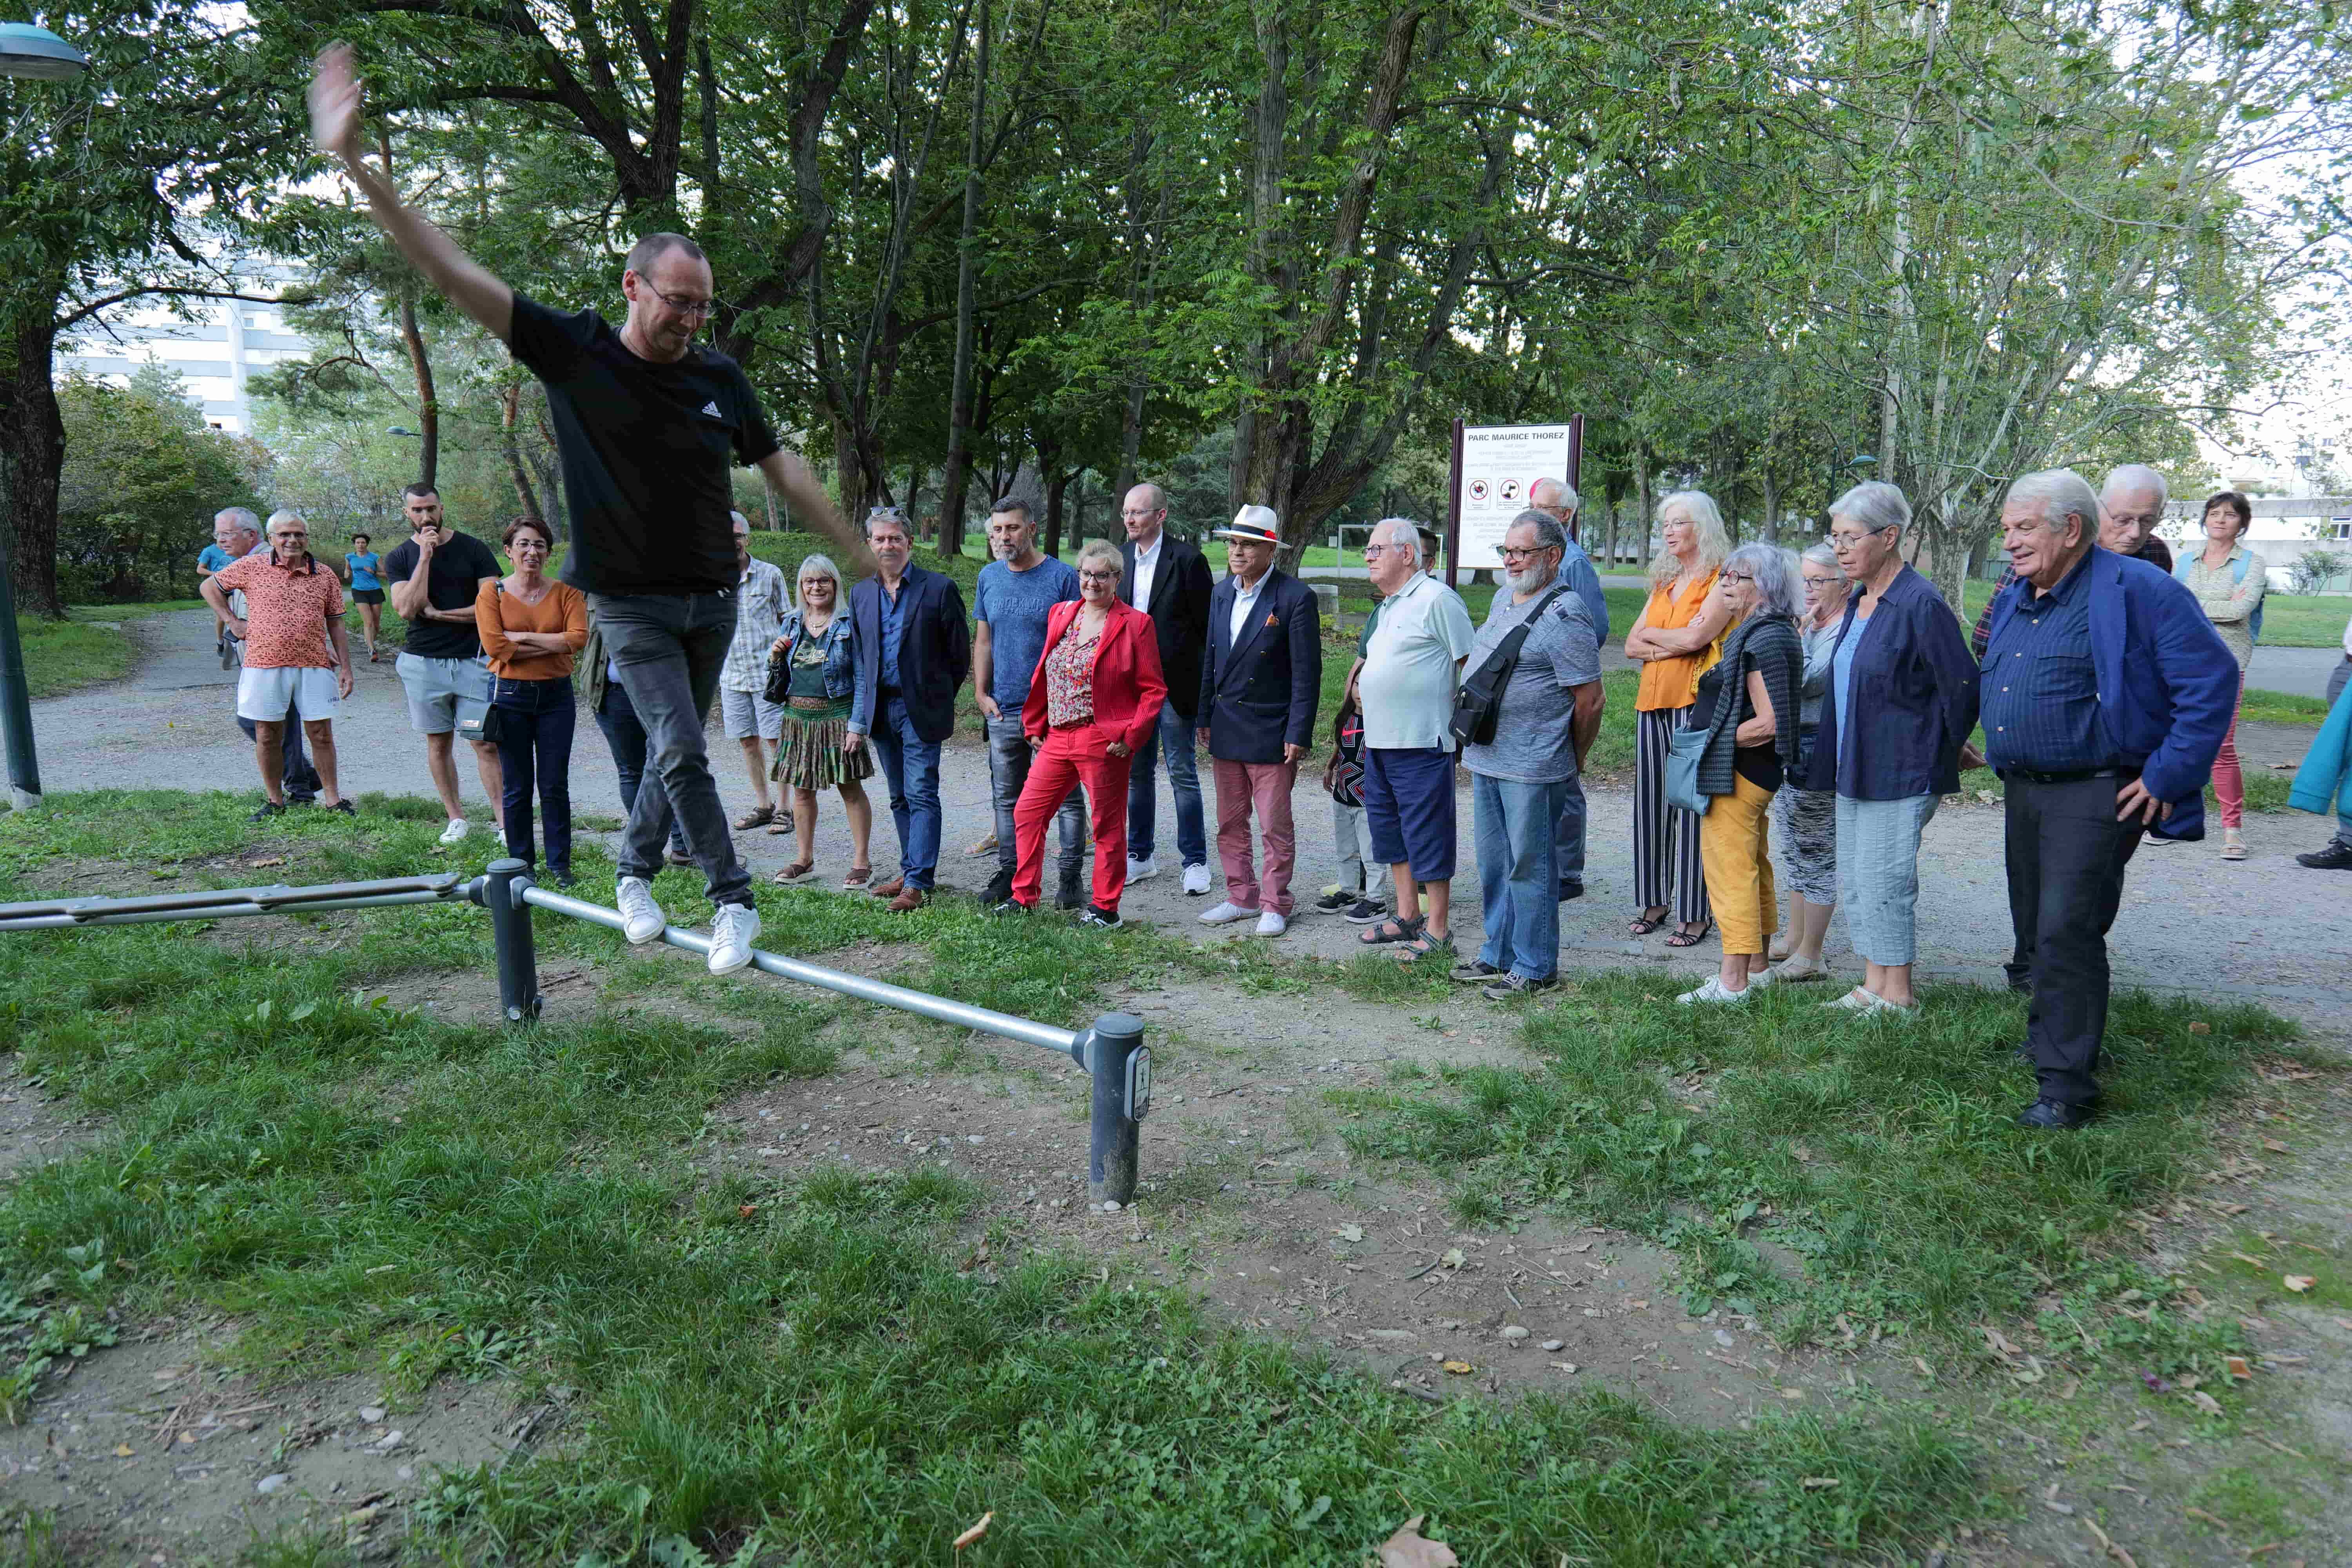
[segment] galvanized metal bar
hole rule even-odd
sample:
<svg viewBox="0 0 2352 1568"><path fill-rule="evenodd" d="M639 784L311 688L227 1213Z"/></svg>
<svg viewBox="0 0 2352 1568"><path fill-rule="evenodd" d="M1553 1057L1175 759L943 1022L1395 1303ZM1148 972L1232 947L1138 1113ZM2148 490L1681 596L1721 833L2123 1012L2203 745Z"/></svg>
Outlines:
<svg viewBox="0 0 2352 1568"><path fill-rule="evenodd" d="M449 895L436 891L412 891L366 897L284 904L239 903L81 915L60 913L0 919L0 931L79 929L87 927L203 921L274 914L449 902Z"/></svg>
<svg viewBox="0 0 2352 1568"><path fill-rule="evenodd" d="M154 911L195 910L224 904L274 906L317 903L394 893L426 892L438 899L463 895L463 878L455 872L295 888L281 884L213 889L194 889L123 898L97 897L0 904L0 922L30 916L62 914L90 921L104 916Z"/></svg>
<svg viewBox="0 0 2352 1568"><path fill-rule="evenodd" d="M530 886L528 863L519 858L506 858L491 861L481 882L469 889L469 895L488 910L491 919L502 1014L511 1025L536 1021L544 1005L536 976L535 945L531 914L521 896Z"/></svg>
<svg viewBox="0 0 2352 1568"><path fill-rule="evenodd" d="M863 1000L1073 1056L1077 1036L1069 1031L865 977L838 972L754 948L751 964L765 973ZM530 904L619 931L625 923L618 910L526 884L521 897ZM688 952L708 955L709 937L674 925L666 927L658 940Z"/></svg>

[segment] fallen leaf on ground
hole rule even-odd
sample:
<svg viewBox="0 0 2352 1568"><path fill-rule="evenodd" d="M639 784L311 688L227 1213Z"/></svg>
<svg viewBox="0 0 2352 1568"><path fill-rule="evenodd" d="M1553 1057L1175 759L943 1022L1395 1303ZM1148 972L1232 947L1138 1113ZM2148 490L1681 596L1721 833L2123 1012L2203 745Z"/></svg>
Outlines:
<svg viewBox="0 0 2352 1568"><path fill-rule="evenodd" d="M1990 1348L1995 1352L2005 1357L2013 1357L2020 1353L2017 1346L2010 1341L1997 1329L1990 1325L1982 1325L1981 1331Z"/></svg>
<svg viewBox="0 0 2352 1568"><path fill-rule="evenodd" d="M754 1216L757 1211L757 1205L751 1204L743 1204L739 1205L739 1218L749 1219Z"/></svg>
<svg viewBox="0 0 2352 1568"><path fill-rule="evenodd" d="M954 1539L952 1548L958 1552L980 1540L986 1532L993 1518L992 1510L986 1512L974 1523Z"/></svg>
<svg viewBox="0 0 2352 1568"><path fill-rule="evenodd" d="M1456 1360L1448 1360L1442 1363L1442 1370L1451 1375L1463 1375L1470 1373L1475 1370L1471 1363Z"/></svg>
<svg viewBox="0 0 2352 1568"><path fill-rule="evenodd" d="M1355 1243L1362 1241L1365 1234L1362 1226L1350 1223L1342 1225L1337 1227L1335 1234L1345 1242Z"/></svg>
<svg viewBox="0 0 2352 1568"><path fill-rule="evenodd" d="M1459 1269L1466 1264L1466 1256L1462 1248L1450 1248L1444 1253L1440 1260L1443 1266L1451 1269Z"/></svg>
<svg viewBox="0 0 2352 1568"><path fill-rule="evenodd" d="M2315 1283L2315 1277L2296 1275L2283 1276L2282 1282L2288 1290L2299 1293L2308 1291Z"/></svg>
<svg viewBox="0 0 2352 1568"><path fill-rule="evenodd" d="M2237 1379L2252 1379L2252 1373L2246 1358L2241 1356L2231 1355L2225 1357L2225 1364L2231 1377Z"/></svg>
<svg viewBox="0 0 2352 1568"><path fill-rule="evenodd" d="M2264 1148L2270 1152L2289 1152L2287 1144L2278 1140L2265 1137L2262 1142Z"/></svg>
<svg viewBox="0 0 2352 1568"><path fill-rule="evenodd" d="M134 1452L127 1444L118 1444L113 1450L114 1455L118 1457L132 1457Z"/></svg>
<svg viewBox="0 0 2352 1568"><path fill-rule="evenodd" d="M1381 1568L1458 1568L1460 1559L1444 1542L1426 1539L1419 1532L1425 1515L1415 1515L1407 1521L1385 1542L1377 1548L1377 1556Z"/></svg>
<svg viewBox="0 0 2352 1568"><path fill-rule="evenodd" d="M2189 1396L2200 1410L2210 1415L2221 1415L2221 1406L2210 1395L2200 1391L2191 1391Z"/></svg>
<svg viewBox="0 0 2352 1568"><path fill-rule="evenodd" d="M1801 1479L1801 1487L1806 1490L1814 1490L1838 1487L1841 1483L1841 1479L1834 1477L1808 1477Z"/></svg>
<svg viewBox="0 0 2352 1568"><path fill-rule="evenodd" d="M2188 1032L2195 1036L2210 1036L2211 1032L2210 1024L2202 1021L2192 1021L2188 1027Z"/></svg>
<svg viewBox="0 0 2352 1568"><path fill-rule="evenodd" d="M281 866L287 863L285 857L269 857L252 860L247 863L253 868L263 868Z"/></svg>

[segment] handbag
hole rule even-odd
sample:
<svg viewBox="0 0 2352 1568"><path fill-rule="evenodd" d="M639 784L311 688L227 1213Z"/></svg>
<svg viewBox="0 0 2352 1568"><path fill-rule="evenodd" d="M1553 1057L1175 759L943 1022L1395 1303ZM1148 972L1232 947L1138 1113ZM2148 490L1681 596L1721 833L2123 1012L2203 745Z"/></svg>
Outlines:
<svg viewBox="0 0 2352 1568"><path fill-rule="evenodd" d="M503 721L499 710L488 698L460 697L455 700L456 732L469 741L496 746L503 737Z"/></svg>
<svg viewBox="0 0 2352 1568"><path fill-rule="evenodd" d="M1541 615L1568 589L1555 586L1525 619L1507 634L1486 662L1465 679L1456 694L1448 729L1458 744L1491 744L1496 729L1501 695L1510 680L1524 645Z"/></svg>
<svg viewBox="0 0 2352 1568"><path fill-rule="evenodd" d="M1712 728L1685 727L1669 732L1664 784L1665 799L1670 806L1703 816L1708 812L1713 798L1698 792L1699 767L1712 736Z"/></svg>

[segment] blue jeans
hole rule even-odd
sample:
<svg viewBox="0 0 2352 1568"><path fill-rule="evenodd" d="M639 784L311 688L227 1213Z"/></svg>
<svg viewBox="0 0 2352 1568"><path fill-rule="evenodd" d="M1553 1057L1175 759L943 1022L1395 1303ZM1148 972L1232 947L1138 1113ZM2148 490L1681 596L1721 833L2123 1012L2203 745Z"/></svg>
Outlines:
<svg viewBox="0 0 2352 1568"><path fill-rule="evenodd" d="M593 716L613 756L617 776L617 790L625 817L632 811L651 755L646 734L620 683L606 682L602 706ZM669 839L669 848L679 855L687 853L684 837L674 816ZM653 787L660 788L657 773Z"/></svg>
<svg viewBox="0 0 2352 1568"><path fill-rule="evenodd" d="M1148 859L1154 854L1156 824L1156 762L1165 752L1169 780L1175 803L1179 852L1183 866L1206 865L1207 848L1203 802L1197 773L1195 721L1179 713L1171 702L1162 704L1156 732L1136 752L1130 765L1127 814L1128 854L1131 859Z"/></svg>
<svg viewBox="0 0 2352 1568"><path fill-rule="evenodd" d="M542 809L547 851L545 866L551 875L570 874L572 837L569 770L576 718L576 704L569 678L533 680L495 679L491 704L498 710L502 781L502 815L508 855L533 865L532 804L534 783Z"/></svg>
<svg viewBox="0 0 2352 1568"><path fill-rule="evenodd" d="M709 710L734 633L737 605L731 591L690 594L589 596L590 609L637 718L647 736L651 767L665 787L659 791L638 790L616 861L619 875L650 880L662 868L661 851L675 822L682 826L688 846L703 872L710 902L751 905L750 875L738 858L709 761L703 717Z"/></svg>
<svg viewBox="0 0 2352 1568"><path fill-rule="evenodd" d="M1586 855L1586 802L1580 773L1566 780L1564 802L1558 817L1555 840L1555 856L1559 879L1561 889L1582 884Z"/></svg>
<svg viewBox="0 0 2352 1568"><path fill-rule="evenodd" d="M939 783L941 745L920 739L901 698L892 697L881 702L869 739L888 786L890 809L902 852L901 871L908 887L929 891L934 884L943 826Z"/></svg>
<svg viewBox="0 0 2352 1568"><path fill-rule="evenodd" d="M1534 981L1551 978L1557 972L1559 954L1557 885L1559 879L1553 839L1567 788L1566 782L1540 784L1502 780L1474 773L1474 843L1482 891L1485 939L1478 955L1480 962Z"/></svg>

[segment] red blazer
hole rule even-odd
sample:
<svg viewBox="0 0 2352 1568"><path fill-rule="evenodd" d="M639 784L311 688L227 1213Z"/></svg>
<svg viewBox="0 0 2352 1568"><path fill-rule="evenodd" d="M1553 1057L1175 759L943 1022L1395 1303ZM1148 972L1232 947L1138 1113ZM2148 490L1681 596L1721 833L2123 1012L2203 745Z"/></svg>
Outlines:
<svg viewBox="0 0 2352 1568"><path fill-rule="evenodd" d="M1111 731L1133 751L1139 750L1154 732L1167 693L1153 622L1148 614L1114 600L1092 668L1095 724ZM1023 712L1024 735L1039 739L1047 733L1047 681L1044 664L1082 607L1081 601L1067 601L1049 606L1044 653L1033 676Z"/></svg>

